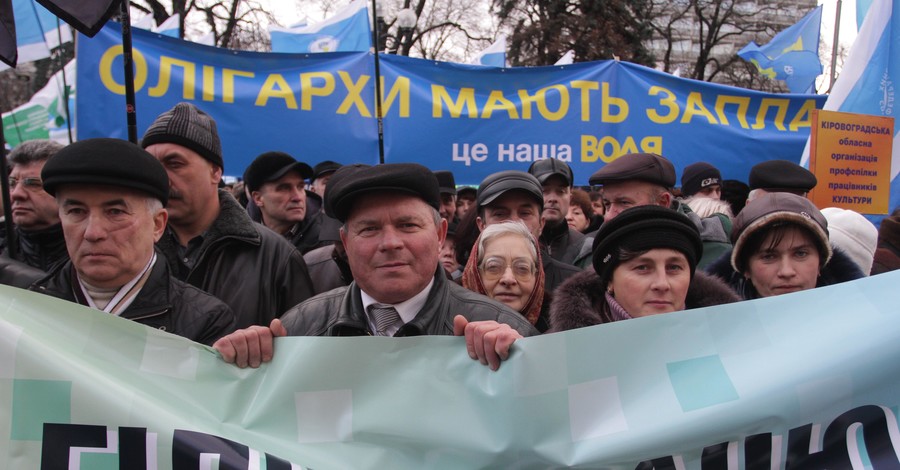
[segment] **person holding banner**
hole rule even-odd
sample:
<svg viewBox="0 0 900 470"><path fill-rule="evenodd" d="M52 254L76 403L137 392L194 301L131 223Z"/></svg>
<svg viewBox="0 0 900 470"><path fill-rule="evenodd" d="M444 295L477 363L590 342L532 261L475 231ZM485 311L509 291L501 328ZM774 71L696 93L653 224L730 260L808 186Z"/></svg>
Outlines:
<svg viewBox="0 0 900 470"><path fill-rule="evenodd" d="M786 192L763 193L751 200L735 218L732 238L735 247L709 267L708 271L724 280L746 299L774 296L835 284L861 278L863 274L857 264L841 250L833 247L829 239L827 219L807 198Z"/></svg>
<svg viewBox="0 0 900 470"><path fill-rule="evenodd" d="M272 358L273 338L279 336L393 336L450 335L465 336L469 356L496 370L508 356L511 345L517 338L538 334L537 330L518 313L504 305L449 281L439 261L439 250L447 231L448 223L439 215L440 199L438 180L430 170L418 164L384 164L373 166L355 164L344 166L336 171L329 184L325 199L325 214L343 222L340 233L354 278L352 284L316 296L294 307L267 327L255 326L234 332L213 344L224 360L242 367L256 367Z"/></svg>
<svg viewBox="0 0 900 470"><path fill-rule="evenodd" d="M550 333L639 317L736 302L741 299L721 280L696 270L703 248L699 232L693 222L686 216L670 209L653 205L628 208L601 226L595 239L592 257L593 269L572 277L555 292L550 311Z"/></svg>
<svg viewBox="0 0 900 470"><path fill-rule="evenodd" d="M31 290L87 306L208 345L234 329L235 316L230 308L218 299L173 277L162 254L155 250L154 243L163 235L168 215L164 208L169 196L169 182L165 171L153 156L131 142L116 139L96 138L77 142L66 147L48 160L41 173L45 190L56 197L67 249L71 260L58 266L45 277L32 285Z"/></svg>

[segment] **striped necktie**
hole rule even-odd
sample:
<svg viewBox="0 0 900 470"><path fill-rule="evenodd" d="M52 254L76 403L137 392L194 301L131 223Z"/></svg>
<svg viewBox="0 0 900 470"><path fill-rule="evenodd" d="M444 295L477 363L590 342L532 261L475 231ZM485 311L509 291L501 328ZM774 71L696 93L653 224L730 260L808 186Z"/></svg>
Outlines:
<svg viewBox="0 0 900 470"><path fill-rule="evenodd" d="M372 316L376 329L376 335L381 336L389 336L387 332L396 324L402 324L402 320L395 308L389 305L379 304L374 304L369 307L369 311Z"/></svg>

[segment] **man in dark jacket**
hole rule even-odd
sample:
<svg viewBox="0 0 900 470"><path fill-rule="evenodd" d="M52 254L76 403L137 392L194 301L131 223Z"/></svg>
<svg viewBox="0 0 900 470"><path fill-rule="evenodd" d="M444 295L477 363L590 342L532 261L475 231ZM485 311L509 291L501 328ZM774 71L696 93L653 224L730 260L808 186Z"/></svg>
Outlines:
<svg viewBox="0 0 900 470"><path fill-rule="evenodd" d="M440 197L437 180L431 170L416 164L389 164L372 167L358 164L341 167L332 178L325 199L325 213L344 223L340 233L354 277L353 284L317 296L293 308L268 328L254 327L236 332L223 338L214 345L226 361L254 367L271 358L272 336L295 335L320 336L360 336L465 335L470 356L496 369L515 339L538 333L522 316L504 305L448 281L438 259L438 250L447 232L447 222L439 216Z"/></svg>
<svg viewBox="0 0 900 470"><path fill-rule="evenodd" d="M161 162L169 175L170 189L168 226L157 246L167 257L170 269L176 277L217 297L230 306L237 316L237 327L267 324L292 306L310 297L312 293L311 282L301 255L287 240L251 220L247 213L228 192L217 190L223 169L222 150L214 119L190 103L179 103L172 109L160 115L145 133L141 145Z"/></svg>
<svg viewBox="0 0 900 470"><path fill-rule="evenodd" d="M168 213L163 207L168 197L168 179L162 166L149 154L130 142L113 139L87 139L68 146L47 162L41 174L45 190L56 197L60 207L61 222L71 259L31 286L32 290L81 304L200 342L209 344L234 329L234 313L220 300L172 277L163 256L155 251L154 244L165 228Z"/></svg>
<svg viewBox="0 0 900 470"><path fill-rule="evenodd" d="M48 140L34 140L21 143L9 154L10 170L9 174L12 221L15 226L15 249L11 251L5 231L0 224L0 249L5 257L14 259L45 272L55 265L65 261L68 257L55 199L43 190L40 174L45 162L63 148L61 144Z"/></svg>
<svg viewBox="0 0 900 470"><path fill-rule="evenodd" d="M574 265L582 259L589 257L590 251L589 247L585 250L585 236L577 230L570 228L566 220L570 204L570 200L574 179L572 171L566 163L559 160L550 158L536 161L529 167L528 172L537 178L542 185L543 199L543 207L542 216L544 224L540 237L541 244L552 258L563 263Z"/></svg>
<svg viewBox="0 0 900 470"><path fill-rule="evenodd" d="M261 212L261 223L273 231L284 236L288 240L303 254L320 245L319 236L321 222L319 214L310 214L307 205L307 193L304 181L312 175L312 168L305 163L297 161L287 153L274 151L261 154L245 169L244 182L252 200Z"/></svg>

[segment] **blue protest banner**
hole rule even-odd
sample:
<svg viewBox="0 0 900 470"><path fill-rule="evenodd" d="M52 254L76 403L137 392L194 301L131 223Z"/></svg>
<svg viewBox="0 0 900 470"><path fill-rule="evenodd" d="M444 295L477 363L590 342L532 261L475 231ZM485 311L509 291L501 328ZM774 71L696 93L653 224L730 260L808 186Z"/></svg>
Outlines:
<svg viewBox="0 0 900 470"><path fill-rule="evenodd" d="M133 33L138 131L140 136L157 116L182 101L190 101L215 118L222 141L226 175L241 175L246 167L258 154L272 150L286 151L301 161L314 163L327 159L343 163L360 162L374 164L378 162L377 127L374 102L373 63L368 53L296 54L277 54L242 52L209 47L136 29ZM84 93L77 98L78 138L103 137L128 138L125 120L121 35L112 23L91 39L80 37L78 43L78 83L84 84Z"/></svg>

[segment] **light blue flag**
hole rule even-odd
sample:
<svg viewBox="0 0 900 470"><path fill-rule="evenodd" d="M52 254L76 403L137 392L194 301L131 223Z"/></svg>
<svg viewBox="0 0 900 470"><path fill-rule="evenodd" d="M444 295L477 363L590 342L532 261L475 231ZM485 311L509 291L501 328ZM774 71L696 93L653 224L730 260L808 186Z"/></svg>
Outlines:
<svg viewBox="0 0 900 470"><path fill-rule="evenodd" d="M352 3L332 17L321 23L295 28L288 28L270 27L272 52L300 53L335 52L360 52L369 51L372 46L372 36L366 0L354 0Z"/></svg>
<svg viewBox="0 0 900 470"><path fill-rule="evenodd" d="M72 42L72 35L69 26L60 20L48 10L33 0L13 0L12 5L16 23L16 36L18 55L18 63L29 62L49 57L51 50L63 43ZM10 68L4 64L0 63L0 71Z"/></svg>
<svg viewBox="0 0 900 470"><path fill-rule="evenodd" d="M894 117L895 89L894 80L900 78L900 27L900 21L893 22L892 15L893 10L900 11L900 0L874 0L864 22L827 100L823 109L827 110ZM891 187L889 205L891 210L900 205L900 181L896 178L900 168L900 139L896 133L900 127L895 125L892 155ZM868 216L870 220L878 224L884 216ZM806 164L809 158L808 145L801 164Z"/></svg>
<svg viewBox="0 0 900 470"><path fill-rule="evenodd" d="M761 74L773 79L784 80L792 93L807 93L813 86L816 77L821 74L823 69L818 53L822 6L818 6L797 23L779 33L766 46L759 46L753 41L738 52L739 56L755 65Z"/></svg>
<svg viewBox="0 0 900 470"><path fill-rule="evenodd" d="M506 67L506 51L507 47L505 35L501 35L495 42L481 52L474 58L473 63L480 65L498 67Z"/></svg>
<svg viewBox="0 0 900 470"><path fill-rule="evenodd" d="M867 12L874 0L857 0L856 5L856 13L858 31L861 28Z"/></svg>

